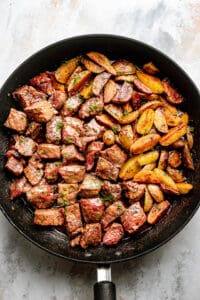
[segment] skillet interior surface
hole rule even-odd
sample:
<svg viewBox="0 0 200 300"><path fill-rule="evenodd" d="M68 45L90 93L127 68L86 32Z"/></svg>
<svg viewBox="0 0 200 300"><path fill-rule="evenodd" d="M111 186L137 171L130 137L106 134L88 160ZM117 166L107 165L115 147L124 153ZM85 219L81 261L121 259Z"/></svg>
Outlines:
<svg viewBox="0 0 200 300"><path fill-rule="evenodd" d="M108 35L89 35L66 39L51 45L41 50L32 56L19 66L12 74L5 83L0 92L0 203L1 210L13 226L28 239L38 246L51 253L67 259L82 262L97 263L101 264L118 262L128 260L147 253L160 246L170 239L182 229L191 218L199 206L200 202L200 144L197 139L200 135L199 117L200 109L200 97L197 89L191 80L179 66L166 56L152 47L135 40L118 36ZM132 61L139 65L152 60L159 68L164 76L168 76L186 99L181 108L189 113L192 123L195 128L195 132L194 137L195 141L193 153L195 172L190 172L189 176L189 180L194 186L194 190L187 196L180 196L171 198L172 202L172 207L166 216L155 226L153 226L129 239L125 239L117 246L108 248L104 246L99 246L94 248L90 248L85 251L78 248L70 248L68 239L66 235L53 228L39 228L33 224L33 213L22 197L14 201L10 201L9 196L9 186L11 181L11 177L4 169L5 159L4 155L8 145L9 133L2 125L5 120L11 107L17 107L17 103L12 98L11 93L18 87L28 82L30 78L43 71L48 70L53 70L65 60L92 50L101 52L113 59L120 58L124 58Z"/></svg>

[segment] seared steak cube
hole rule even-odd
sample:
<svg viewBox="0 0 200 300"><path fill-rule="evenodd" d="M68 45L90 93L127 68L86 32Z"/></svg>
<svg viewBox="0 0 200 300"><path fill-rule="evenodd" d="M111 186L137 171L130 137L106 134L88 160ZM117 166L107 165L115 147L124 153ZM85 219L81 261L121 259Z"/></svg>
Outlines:
<svg viewBox="0 0 200 300"><path fill-rule="evenodd" d="M55 113L55 111L51 104L47 101L44 100L44 101L37 102L33 104L32 104L24 109L25 113L27 113L28 117L33 120L40 123L45 123L49 121L53 116Z"/></svg>
<svg viewBox="0 0 200 300"><path fill-rule="evenodd" d="M74 117L68 117L70 116L66 117L63 118L66 125L68 125L75 129L80 135L83 133L83 121L78 118Z"/></svg>
<svg viewBox="0 0 200 300"><path fill-rule="evenodd" d="M49 209L36 209L34 212L34 224L44 226L60 226L64 224L64 209L62 208L56 209L58 208L51 208Z"/></svg>
<svg viewBox="0 0 200 300"><path fill-rule="evenodd" d="M79 111L79 117L82 119L88 118L88 117L96 115L100 113L103 109L103 105L104 105L102 97L94 97L90 98L83 103Z"/></svg>
<svg viewBox="0 0 200 300"><path fill-rule="evenodd" d="M10 188L10 199L12 200L18 197L22 194L26 192L31 189L31 186L27 181L25 177L23 177L18 179L17 179L11 183Z"/></svg>
<svg viewBox="0 0 200 300"><path fill-rule="evenodd" d="M59 183L58 186L58 196L57 203L59 206L63 206L70 205L76 202L76 200L78 192L78 184L76 183L67 184Z"/></svg>
<svg viewBox="0 0 200 300"><path fill-rule="evenodd" d="M22 136L19 136L19 137L15 145L15 147L20 154L27 157L32 156L33 154L36 150L37 145L31 138Z"/></svg>
<svg viewBox="0 0 200 300"><path fill-rule="evenodd" d="M53 81L53 74L52 74L49 72L44 72L37 75L33 78L30 81L31 85L32 85L38 89L46 94L50 95L54 92Z"/></svg>
<svg viewBox="0 0 200 300"><path fill-rule="evenodd" d="M79 246L80 244L81 235L79 235L77 236L70 241L70 246L73 247Z"/></svg>
<svg viewBox="0 0 200 300"><path fill-rule="evenodd" d="M101 224L99 223L94 223L92 224L86 224L85 229L84 227L83 233L81 237L80 243L81 247L85 249L89 246L96 246L100 244L101 243L102 235L101 228Z"/></svg>
<svg viewBox="0 0 200 300"><path fill-rule="evenodd" d="M126 191L125 194L126 196L129 200L130 204L134 203L134 202L138 201L144 196L145 190L145 184L141 184L134 182L131 180L127 181L124 181L122 185L124 190Z"/></svg>
<svg viewBox="0 0 200 300"><path fill-rule="evenodd" d="M84 135L87 136L96 136L97 139L100 138L105 130L105 127L98 124L95 119L92 119L90 122L84 125Z"/></svg>
<svg viewBox="0 0 200 300"><path fill-rule="evenodd" d="M10 172L16 176L18 176L22 174L23 172L23 164L21 160L18 160L12 156L10 157L9 157L5 166L9 172Z"/></svg>
<svg viewBox="0 0 200 300"><path fill-rule="evenodd" d="M56 110L60 110L63 106L66 100L67 96L65 92L63 91L57 90L53 92L51 96L48 100L51 104Z"/></svg>
<svg viewBox="0 0 200 300"><path fill-rule="evenodd" d="M105 211L103 218L101 219L101 223L103 227L104 228L105 228L113 221L123 214L125 210L125 206L124 206L123 202L119 201L116 201L108 207L107 208Z"/></svg>
<svg viewBox="0 0 200 300"><path fill-rule="evenodd" d="M110 246L118 244L119 241L123 238L124 234L123 226L121 224L117 223L114 223L108 227L107 228L103 238L103 244Z"/></svg>
<svg viewBox="0 0 200 300"><path fill-rule="evenodd" d="M51 206L55 201L54 196L53 187L47 184L41 185L40 184L36 186L31 188L31 190L30 190L26 193L27 201L32 204L33 207L40 208L47 208Z"/></svg>
<svg viewBox="0 0 200 300"><path fill-rule="evenodd" d="M82 103L82 99L77 95L73 96L67 99L61 111L61 113L63 117L70 116L74 113L77 112Z"/></svg>
<svg viewBox="0 0 200 300"><path fill-rule="evenodd" d="M30 136L32 139L36 139L41 132L42 131L42 127L41 124L33 121L34 122L31 122L29 123L26 131L26 135Z"/></svg>
<svg viewBox="0 0 200 300"><path fill-rule="evenodd" d="M137 231L146 221L146 216L143 209L140 204L140 202L135 202L137 203L132 204L123 214L121 217L121 221L126 232L127 231L129 233L133 233Z"/></svg>
<svg viewBox="0 0 200 300"><path fill-rule="evenodd" d="M63 158L63 163L66 164L70 162L76 161L80 161L80 162L84 161L84 156L80 153L79 152L75 146L73 145L63 145L61 149L61 154Z"/></svg>
<svg viewBox="0 0 200 300"><path fill-rule="evenodd" d="M69 237L73 237L82 232L83 227L81 217L80 208L78 203L76 203L65 207L65 216L66 226L66 230L69 236Z"/></svg>
<svg viewBox="0 0 200 300"><path fill-rule="evenodd" d="M85 174L84 180L83 181L80 186L79 190L79 194L83 197L93 197L98 195L101 189L101 187L102 183L100 179L93 175L89 174Z"/></svg>
<svg viewBox="0 0 200 300"><path fill-rule="evenodd" d="M97 176L98 176L103 179L107 179L111 180L116 181L119 173L119 169L110 162L107 160L101 157L100 156L97 163L96 172Z"/></svg>
<svg viewBox="0 0 200 300"><path fill-rule="evenodd" d="M74 144L78 146L79 147L83 146L82 145L79 132L76 129L64 122L64 125L62 131L62 140L64 144Z"/></svg>
<svg viewBox="0 0 200 300"><path fill-rule="evenodd" d="M33 87L31 86L25 85L19 88L13 93L13 97L20 102L20 105L24 108L28 107L33 104L33 103L38 102L45 100L46 100L46 94L37 90Z"/></svg>
<svg viewBox="0 0 200 300"><path fill-rule="evenodd" d="M59 144L59 143L61 140L61 136L62 128L64 124L63 125L62 118L59 116L54 116L50 121L46 123L46 139L48 143Z"/></svg>
<svg viewBox="0 0 200 300"><path fill-rule="evenodd" d="M117 167L121 168L121 167L125 162L127 160L127 156L125 152L121 150L121 148L115 144L113 146L106 149L102 151L101 152L101 156L105 159L112 163L115 167Z"/></svg>
<svg viewBox="0 0 200 300"><path fill-rule="evenodd" d="M81 199L80 202L81 209L83 216L84 219L86 223L92 223L99 222L101 219L104 212L104 206L102 200L99 198L91 198L87 199Z"/></svg>
<svg viewBox="0 0 200 300"><path fill-rule="evenodd" d="M62 162L58 161L54 162L47 162L45 166L45 177L48 181L53 182L57 180L58 178L58 173L59 169L62 164Z"/></svg>
<svg viewBox="0 0 200 300"><path fill-rule="evenodd" d="M61 156L60 146L56 145L43 143L44 144L39 144L38 147L37 153L39 154L40 158L49 159L59 159Z"/></svg>
<svg viewBox="0 0 200 300"><path fill-rule="evenodd" d="M95 141L90 143L87 149L86 158L86 162L85 167L86 165L86 170L89 171L94 167L95 157L95 155L101 151L103 147L104 143L102 142Z"/></svg>
<svg viewBox="0 0 200 300"><path fill-rule="evenodd" d="M74 164L72 165L64 166L59 169L59 173L66 183L77 183L83 181L85 174L85 167L80 165L76 165Z"/></svg>
<svg viewBox="0 0 200 300"><path fill-rule="evenodd" d="M11 108L8 116L4 124L6 127L14 130L19 132L24 131L27 125L27 118L26 114L13 108Z"/></svg>
<svg viewBox="0 0 200 300"><path fill-rule="evenodd" d="M108 181L104 181L103 185L101 189L101 194L104 199L104 202L107 207L110 203L121 199L121 195L122 189L120 184L114 184ZM107 203L108 205L106 205Z"/></svg>
<svg viewBox="0 0 200 300"><path fill-rule="evenodd" d="M24 169L24 173L26 177L31 184L31 185L35 185L39 183L40 182L42 178L44 173L43 169L39 168L38 168L31 163L27 163L29 164Z"/></svg>

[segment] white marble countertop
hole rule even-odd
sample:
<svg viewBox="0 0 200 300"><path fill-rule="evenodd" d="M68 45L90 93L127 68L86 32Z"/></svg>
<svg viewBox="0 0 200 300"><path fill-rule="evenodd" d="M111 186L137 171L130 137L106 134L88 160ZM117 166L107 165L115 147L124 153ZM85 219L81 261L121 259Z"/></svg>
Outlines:
<svg viewBox="0 0 200 300"><path fill-rule="evenodd" d="M24 60L33 53L46 45L64 38L71 36L89 33L113 33L135 38L148 43L160 49L178 62L199 85L200 77L200 1L176 0L129 0L123 1L109 0L70 0L0 0L0 17L0 84L1 86L10 73ZM87 300L92 299L92 285L96 279L95 268L90 266L71 263L47 254L24 239L8 222L1 213L0 218L0 300L21 299L36 300ZM113 266L113 279L116 284L119 300L196 300L200 299L200 264L199 260L200 244L200 209L191 221L181 233L161 248L146 256L133 261Z"/></svg>

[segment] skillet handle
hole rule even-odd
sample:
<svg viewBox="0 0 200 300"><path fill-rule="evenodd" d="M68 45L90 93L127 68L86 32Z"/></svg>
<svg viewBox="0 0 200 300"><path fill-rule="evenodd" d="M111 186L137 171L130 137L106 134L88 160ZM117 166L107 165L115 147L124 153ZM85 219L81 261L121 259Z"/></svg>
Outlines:
<svg viewBox="0 0 200 300"><path fill-rule="evenodd" d="M105 265L107 266L99 266L97 269L97 281L94 286L94 300L116 300L116 289L115 285L111 280L111 269L109 265Z"/></svg>

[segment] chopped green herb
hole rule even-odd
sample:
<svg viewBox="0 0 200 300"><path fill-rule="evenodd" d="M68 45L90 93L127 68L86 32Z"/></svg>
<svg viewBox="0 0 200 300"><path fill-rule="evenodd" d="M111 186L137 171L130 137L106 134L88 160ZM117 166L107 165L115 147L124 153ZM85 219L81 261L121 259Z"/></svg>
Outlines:
<svg viewBox="0 0 200 300"><path fill-rule="evenodd" d="M111 128L115 135L116 134L118 133L118 127L116 126L114 126Z"/></svg>
<svg viewBox="0 0 200 300"><path fill-rule="evenodd" d="M68 143L73 143L74 142L74 138L72 137L67 137L66 139L65 137L65 142Z"/></svg>
<svg viewBox="0 0 200 300"><path fill-rule="evenodd" d="M56 130L58 130L62 128L64 126L63 122L58 122L56 125Z"/></svg>
<svg viewBox="0 0 200 300"><path fill-rule="evenodd" d="M79 75L76 75L73 80L72 85L74 85L79 81L80 77Z"/></svg>
<svg viewBox="0 0 200 300"><path fill-rule="evenodd" d="M41 154L45 154L43 155L47 154L46 150L42 150L41 153Z"/></svg>
<svg viewBox="0 0 200 300"><path fill-rule="evenodd" d="M97 105L92 105L94 106L89 106L89 110L90 112L94 112L97 111L98 107Z"/></svg>
<svg viewBox="0 0 200 300"><path fill-rule="evenodd" d="M113 200L113 196L111 192L100 192L99 197L100 195L101 200L104 202L108 201L112 203L114 199Z"/></svg>
<svg viewBox="0 0 200 300"><path fill-rule="evenodd" d="M194 132L194 127L191 127L190 125L190 132L194 133L192 132Z"/></svg>
<svg viewBox="0 0 200 300"><path fill-rule="evenodd" d="M136 189L132 188L131 191L132 193L136 193L137 192Z"/></svg>
<svg viewBox="0 0 200 300"><path fill-rule="evenodd" d="M128 111L124 110L122 111L123 113L123 115L128 115L129 114Z"/></svg>

